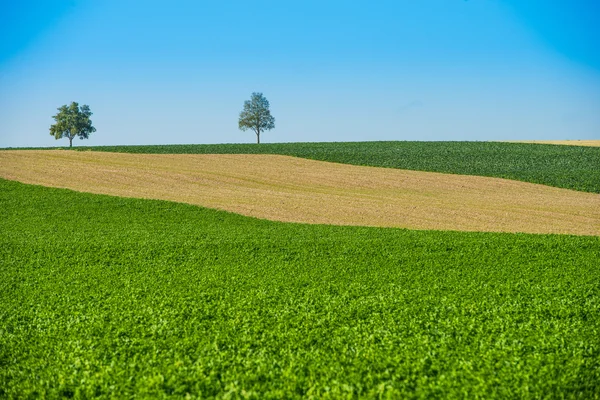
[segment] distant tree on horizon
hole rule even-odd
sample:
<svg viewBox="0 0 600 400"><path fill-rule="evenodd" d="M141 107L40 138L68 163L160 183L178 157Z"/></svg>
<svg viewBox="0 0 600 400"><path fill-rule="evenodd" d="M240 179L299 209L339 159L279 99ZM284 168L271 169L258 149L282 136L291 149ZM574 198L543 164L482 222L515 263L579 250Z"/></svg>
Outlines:
<svg viewBox="0 0 600 400"><path fill-rule="evenodd" d="M57 109L59 112L55 115L53 117L56 123L50 126L50 135L55 137L56 140L67 137L69 139L70 147L72 147L72 139L78 135L81 140L89 138L89 134L94 132L97 130L93 126L90 118L92 114L88 105L82 105L81 108L77 102L72 102L69 106L64 105Z"/></svg>
<svg viewBox="0 0 600 400"><path fill-rule="evenodd" d="M239 129L243 131L250 129L256 133L257 139L257 143L260 144L260 133L266 130L272 130L275 126L275 119L270 113L268 100L264 97L262 93L253 92L250 100L244 102L244 107L239 117Z"/></svg>

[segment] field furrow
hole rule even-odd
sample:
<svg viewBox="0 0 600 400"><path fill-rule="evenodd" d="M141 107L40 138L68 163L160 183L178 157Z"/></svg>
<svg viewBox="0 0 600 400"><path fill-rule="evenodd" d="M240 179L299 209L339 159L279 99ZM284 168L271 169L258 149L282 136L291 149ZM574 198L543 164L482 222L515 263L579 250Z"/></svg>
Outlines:
<svg viewBox="0 0 600 400"><path fill-rule="evenodd" d="M600 235L600 195L496 178L436 173L347 165L277 155L209 154L134 154L99 152L37 151L0 151L0 177L21 182L101 194L175 201L234 212L239 214L278 221L343 225L359 225L419 229Z"/></svg>

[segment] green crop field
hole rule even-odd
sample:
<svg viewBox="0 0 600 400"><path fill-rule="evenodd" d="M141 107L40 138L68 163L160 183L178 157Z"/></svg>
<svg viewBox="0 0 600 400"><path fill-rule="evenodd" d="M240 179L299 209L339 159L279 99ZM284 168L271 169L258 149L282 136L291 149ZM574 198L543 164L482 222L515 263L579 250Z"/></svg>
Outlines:
<svg viewBox="0 0 600 400"><path fill-rule="evenodd" d="M282 154L318 160L352 164L426 171L485 176L505 178L600 194L600 147L563 146L539 144L489 142L348 142L346 143L298 143L264 144L179 145L78 147L77 150L88 150L139 153L155 153L226 154L236 153L249 154Z"/></svg>
<svg viewBox="0 0 600 400"><path fill-rule="evenodd" d="M40 187L0 180L0 398L131 398L136 397L271 398L600 398L600 237L443 232L276 223L177 203L109 197Z"/></svg>

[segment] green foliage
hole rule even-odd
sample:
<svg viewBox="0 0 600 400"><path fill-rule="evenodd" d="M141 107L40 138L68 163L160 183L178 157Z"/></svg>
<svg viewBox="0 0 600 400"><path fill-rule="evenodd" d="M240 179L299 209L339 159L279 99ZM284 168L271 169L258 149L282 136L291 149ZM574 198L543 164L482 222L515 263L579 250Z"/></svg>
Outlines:
<svg viewBox="0 0 600 400"><path fill-rule="evenodd" d="M97 130L92 126L92 122L90 118L92 114L88 105L82 105L81 108L77 102L72 102L69 106L64 105L57 109L59 112L55 115L53 117L56 123L50 126L50 135L55 137L56 140L63 138L69 138L70 147L72 147L72 139L77 136L81 139L88 139L90 134Z"/></svg>
<svg viewBox="0 0 600 400"><path fill-rule="evenodd" d="M348 143L291 143L254 145L250 144L186 145L86 147L87 150L138 153L209 154L281 154L319 160L351 164L470 175L476 175L505 178L600 194L600 148L588 147L533 144L486 142L350 142Z"/></svg>
<svg viewBox="0 0 600 400"><path fill-rule="evenodd" d="M262 93L253 92L250 100L244 102L244 107L241 113L240 113L238 125L240 130L245 131L249 129L253 130L257 136L257 143L260 143L260 135L261 131L270 130L275 127L275 119L270 113L268 100L264 97Z"/></svg>
<svg viewBox="0 0 600 400"><path fill-rule="evenodd" d="M78 397L87 398L177 397L220 398L598 398L600 387L600 237L419 231L354 227L316 226L270 222L182 204L102 196L0 181L0 398Z"/></svg>

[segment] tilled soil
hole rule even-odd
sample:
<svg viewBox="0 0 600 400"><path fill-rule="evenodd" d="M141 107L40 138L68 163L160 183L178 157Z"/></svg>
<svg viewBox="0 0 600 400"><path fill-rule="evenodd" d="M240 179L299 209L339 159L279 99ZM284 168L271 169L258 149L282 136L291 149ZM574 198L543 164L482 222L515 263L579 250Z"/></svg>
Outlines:
<svg viewBox="0 0 600 400"><path fill-rule="evenodd" d="M541 140L532 140L530 141L511 141L509 142L520 143L545 144L567 145L580 146L596 147L600 147L600 140Z"/></svg>
<svg viewBox="0 0 600 400"><path fill-rule="evenodd" d="M157 155L55 150L20 150L16 151L0 151L0 177L27 183L100 194L175 201L228 211L250 216L278 221L342 225L355 225L443 230L574 234L600 236L600 195L504 179L346 165L275 155Z"/></svg>

